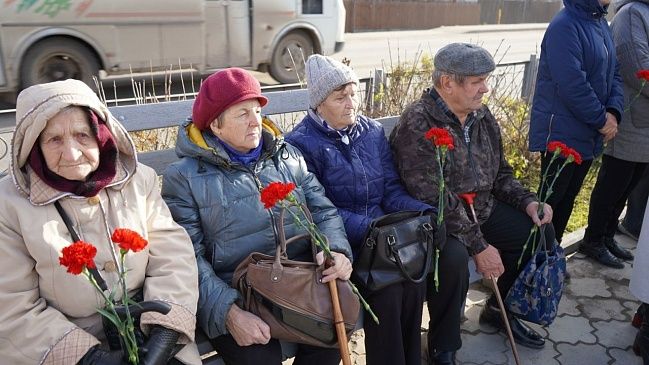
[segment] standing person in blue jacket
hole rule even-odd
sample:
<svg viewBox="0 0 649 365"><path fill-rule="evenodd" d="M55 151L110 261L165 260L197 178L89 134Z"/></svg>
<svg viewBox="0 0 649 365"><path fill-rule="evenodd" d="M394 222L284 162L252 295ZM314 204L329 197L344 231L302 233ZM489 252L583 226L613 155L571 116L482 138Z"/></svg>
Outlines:
<svg viewBox="0 0 649 365"><path fill-rule="evenodd" d="M568 164L554 185L554 192L547 201L554 209L553 223L557 240L561 239L573 208L574 201L594 158L602 152L603 144L615 137L623 109L623 94L612 36L606 18L609 0L563 0L565 7L553 19L547 29L542 42L540 61L530 123L529 142L530 151L543 151L541 172L545 170L553 154L545 153L549 141L560 141L577 150L583 158L582 165ZM599 260L613 262L615 258L604 245L592 246L582 246L581 251ZM550 169L549 182L564 162L563 158L558 158Z"/></svg>
<svg viewBox="0 0 649 365"><path fill-rule="evenodd" d="M641 179L649 163L649 89L636 75L640 70L649 69L649 0L624 0L617 3L617 12L611 24L612 31L622 78L626 103L628 107L619 128L616 138L608 143L604 152L596 183L591 194L588 222L582 245L586 247L595 247L603 245L618 259L614 261L602 260L597 256L592 256L604 265L616 268L624 268L623 260L633 260L633 253L619 246L614 237L618 223L618 219L631 192ZM642 206L647 200L646 195L643 201L634 202Z"/></svg>
<svg viewBox="0 0 649 365"><path fill-rule="evenodd" d="M306 71L310 108L306 116L285 139L302 151L309 170L315 174L324 187L326 196L333 202L344 221L345 229L356 259L371 221L386 214L406 210L418 210L434 214L436 209L411 197L405 190L395 169L392 154L381 124L365 116L358 114L357 77L351 68L328 57L313 55L307 60ZM468 254L462 243L449 236L439 259L439 291L435 291L431 278L421 283L401 282L364 295L380 320L380 326L368 319L364 320L365 342L368 364L410 365L421 364L420 326L422 315L422 302L426 296L430 316L428 342L430 364L454 364L455 352L461 347L460 330L460 318L468 287ZM445 236L442 230L437 232L437 237Z"/></svg>

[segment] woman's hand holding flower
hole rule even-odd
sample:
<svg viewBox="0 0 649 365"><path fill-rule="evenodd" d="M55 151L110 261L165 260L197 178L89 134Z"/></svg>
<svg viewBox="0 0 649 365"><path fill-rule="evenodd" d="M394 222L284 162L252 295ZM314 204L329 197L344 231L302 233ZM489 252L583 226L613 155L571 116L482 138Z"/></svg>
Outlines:
<svg viewBox="0 0 649 365"><path fill-rule="evenodd" d="M326 283L335 279L346 280L350 278L352 271L352 265L349 259L343 254L336 252L332 252L333 260L331 260L333 264L322 272L323 276L322 279L322 283ZM321 250L316 256L316 261L320 266L324 261L324 254Z"/></svg>

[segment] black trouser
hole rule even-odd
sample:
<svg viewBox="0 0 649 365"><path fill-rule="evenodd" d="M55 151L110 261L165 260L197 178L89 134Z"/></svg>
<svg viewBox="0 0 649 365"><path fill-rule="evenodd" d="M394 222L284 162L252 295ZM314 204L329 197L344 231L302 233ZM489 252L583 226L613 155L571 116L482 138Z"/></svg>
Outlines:
<svg viewBox="0 0 649 365"><path fill-rule="evenodd" d="M644 172L642 176L627 198L627 209L625 217L622 224L629 231L637 236L639 236L641 229L647 203L649 196L649 168L645 168Z"/></svg>
<svg viewBox="0 0 649 365"><path fill-rule="evenodd" d="M213 346L227 365L281 365L282 361L282 353L279 341L275 339L271 339L268 344L262 345L257 344L248 346L239 346L231 335L223 335L210 340ZM330 365L338 365L340 361L340 354L338 348L324 348L299 344L293 365L313 365L317 364Z"/></svg>
<svg viewBox="0 0 649 365"><path fill-rule="evenodd" d="M426 288L426 282L418 283L404 282L391 285L377 291L371 292L363 291L363 295L381 323L376 324L369 315L365 315L364 322L366 357L367 364L376 365L380 364L391 365L421 365L421 333L422 305Z"/></svg>
<svg viewBox="0 0 649 365"><path fill-rule="evenodd" d="M557 241L561 242L562 237L573 209L575 199L579 192L593 160L584 160L581 165L573 163L567 165L562 171L553 187L553 192L546 202L553 208L553 225ZM550 168L546 182L549 185L552 181L557 171L564 163L565 159L558 157ZM541 168L541 175L545 171L552 157L552 153L545 153L542 159ZM539 187L539 193L542 187ZM543 191L547 190L546 186Z"/></svg>
<svg viewBox="0 0 649 365"><path fill-rule="evenodd" d="M603 155L602 162L590 200L588 222L584 237L584 242L593 243L602 243L602 238L613 238L615 234L619 217L624 207L627 198L642 176L647 165L646 163L640 163L623 160L607 155Z"/></svg>
<svg viewBox="0 0 649 365"><path fill-rule="evenodd" d="M494 209L487 221L481 225L481 230L486 241L499 250L502 262L505 270L503 274L499 277L497 282L500 294L504 300L511 287L521 271L523 270L531 256L531 248L529 244L518 267L518 261L531 230L533 223L531 219L526 213L497 200ZM550 244L554 241L555 234L552 224L548 224L545 229L546 244ZM490 304L494 304L495 300L491 297Z"/></svg>
<svg viewBox="0 0 649 365"><path fill-rule="evenodd" d="M466 298L469 283L468 260L468 254L465 246L455 238L447 237L447 242L439 258L439 290L436 291L432 273L428 276L428 280L426 297L429 316L428 347L429 359L435 351L455 351L461 348L460 326L461 316L463 312L463 305Z"/></svg>

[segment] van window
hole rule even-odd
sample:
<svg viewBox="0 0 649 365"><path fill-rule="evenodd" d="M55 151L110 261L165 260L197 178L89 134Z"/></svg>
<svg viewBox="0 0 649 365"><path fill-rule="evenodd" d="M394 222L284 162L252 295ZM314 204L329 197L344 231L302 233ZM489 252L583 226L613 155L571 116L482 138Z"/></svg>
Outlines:
<svg viewBox="0 0 649 365"><path fill-rule="evenodd" d="M321 0L303 0L302 3L302 14L323 14L323 1Z"/></svg>

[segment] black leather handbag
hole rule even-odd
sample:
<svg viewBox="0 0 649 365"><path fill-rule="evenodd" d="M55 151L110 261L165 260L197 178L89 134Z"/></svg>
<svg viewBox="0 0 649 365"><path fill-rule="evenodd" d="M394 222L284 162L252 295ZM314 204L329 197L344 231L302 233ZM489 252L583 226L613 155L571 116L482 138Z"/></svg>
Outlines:
<svg viewBox="0 0 649 365"><path fill-rule="evenodd" d="M356 281L370 291L376 291L392 284L404 281L419 283L425 280L430 268L434 251L434 231L431 221L431 216L418 211L403 211L386 215L374 220L368 230L359 256L354 265L354 275Z"/></svg>

